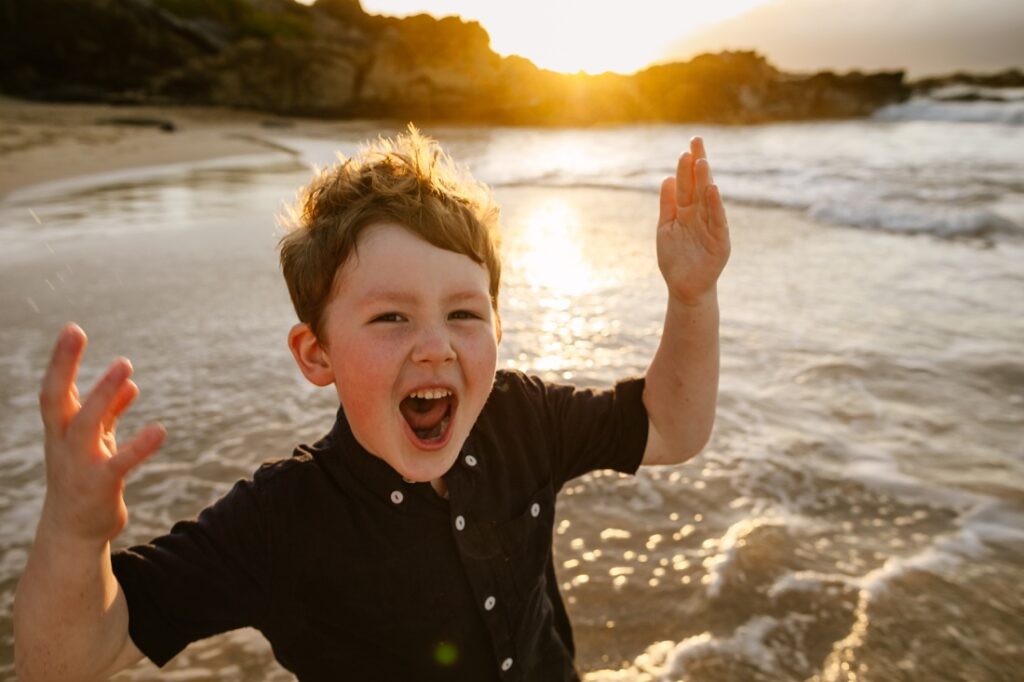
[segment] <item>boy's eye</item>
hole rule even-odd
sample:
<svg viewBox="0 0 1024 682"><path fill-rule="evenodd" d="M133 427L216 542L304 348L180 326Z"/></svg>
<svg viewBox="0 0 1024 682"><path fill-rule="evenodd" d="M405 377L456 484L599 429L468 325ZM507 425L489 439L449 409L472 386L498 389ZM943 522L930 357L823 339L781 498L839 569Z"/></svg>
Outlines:
<svg viewBox="0 0 1024 682"><path fill-rule="evenodd" d="M372 319L371 322L400 322L404 320L404 317L399 313L393 312L389 312L377 316Z"/></svg>
<svg viewBox="0 0 1024 682"><path fill-rule="evenodd" d="M449 316L452 319L460 320L477 319L482 319L481 316L471 311L465 310L459 310L451 313Z"/></svg>

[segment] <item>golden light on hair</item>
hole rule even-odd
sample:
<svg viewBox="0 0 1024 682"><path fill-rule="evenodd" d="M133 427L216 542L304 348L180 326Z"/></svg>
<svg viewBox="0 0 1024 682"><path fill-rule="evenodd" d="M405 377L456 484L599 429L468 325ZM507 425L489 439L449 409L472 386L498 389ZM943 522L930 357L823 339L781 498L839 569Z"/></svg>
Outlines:
<svg viewBox="0 0 1024 682"><path fill-rule="evenodd" d="M295 207L282 216L285 233L279 241L281 267L298 317L322 339L322 315L342 266L355 251L361 233L378 223L397 223L434 246L467 256L487 269L492 304L497 311L501 264L498 254L498 209L486 185L478 182L448 156L435 140L424 136L410 123L407 131L392 138L380 137L361 147L353 158L339 157L339 163L318 172L308 186L301 190Z"/></svg>

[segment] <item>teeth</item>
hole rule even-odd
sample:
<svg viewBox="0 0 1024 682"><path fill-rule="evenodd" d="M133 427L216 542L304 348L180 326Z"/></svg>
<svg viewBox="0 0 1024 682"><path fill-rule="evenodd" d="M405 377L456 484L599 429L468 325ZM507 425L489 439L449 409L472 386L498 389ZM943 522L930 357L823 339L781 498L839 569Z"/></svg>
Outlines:
<svg viewBox="0 0 1024 682"><path fill-rule="evenodd" d="M409 396L410 398L431 399L437 399L449 396L453 393L449 390L440 388L434 389L425 389L411 392Z"/></svg>

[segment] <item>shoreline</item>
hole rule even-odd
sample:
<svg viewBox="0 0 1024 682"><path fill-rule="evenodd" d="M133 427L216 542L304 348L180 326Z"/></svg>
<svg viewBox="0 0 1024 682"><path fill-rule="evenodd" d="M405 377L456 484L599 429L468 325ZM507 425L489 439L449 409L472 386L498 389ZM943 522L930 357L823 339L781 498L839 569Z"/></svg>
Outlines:
<svg viewBox="0 0 1024 682"><path fill-rule="evenodd" d="M304 137L322 137L365 125L362 121L335 122L281 118L262 113L203 107L165 107L43 103L0 97L0 203L28 188L75 181L85 177L222 159L273 154L289 154L297 159L300 153L281 144L274 138L281 132ZM173 130L161 130L161 124L168 124Z"/></svg>
<svg viewBox="0 0 1024 682"><path fill-rule="evenodd" d="M1024 612L1019 576L1024 560L1024 469L1016 457L1024 400L1024 300L1019 295L1024 241L970 241L901 234L878 198L888 192L925 197L938 210L1024 173L1006 128L844 125L715 132L707 137L713 159L723 158L720 182L782 203L798 190L835 201L853 193L832 190L834 175L856 182L864 228L823 224L808 209L728 204L733 252L719 287L722 315L720 392L714 439L699 458L676 470L645 468L633 479L600 474L578 478L560 497L553 556L575 634L577 671L585 682L624 682L668 673L819 678L844 660L899 680L888 642L918 638L923 645L909 660L924 678L1007 676L1024 664L1011 614ZM286 154L275 151L282 170L177 174L147 185L140 166L53 179L0 199L5 241L0 253L4 381L0 387L0 523L3 533L0 598L10 603L46 489L35 395L55 332L70 318L90 332L90 342L79 376L86 387L115 355L131 356L142 395L123 421L123 433L158 418L171 433L161 452L131 476L125 493L132 520L115 546L150 542L268 460L287 458L297 444L319 438L337 409L336 397L301 380L281 337L296 320L274 256L275 214L297 179ZM658 196L635 179L673 162L661 154L691 131L668 127L584 132L445 130L443 137L478 172L526 182L501 184L503 255L503 366L582 386L603 385L642 371L657 348L666 294L653 251ZM294 682L258 631L248 628L194 643L161 670L146 661L115 676L117 682L246 678ZM344 134L317 121L273 129L255 117L251 134L303 151L295 168ZM14 198L89 180L103 183L95 192L71 192L33 203ZM247 136L244 116L227 111L217 128ZM178 164L257 163L262 153ZM936 159L954 158L970 175L933 171ZM54 147L39 143L49 173L63 171ZM977 616L954 633L928 624L963 620L963 609ZM192 144L192 124L158 138ZM997 192L1001 202L1016 205L1024 196L1011 186ZM862 163L891 170L860 180ZM12 636L10 611L0 614L0 632ZM13 674L13 660L0 659L0 679ZM124 190L106 181L113 173L129 180ZM106 142L88 149L106 164ZM131 141L141 129L117 130Z"/></svg>

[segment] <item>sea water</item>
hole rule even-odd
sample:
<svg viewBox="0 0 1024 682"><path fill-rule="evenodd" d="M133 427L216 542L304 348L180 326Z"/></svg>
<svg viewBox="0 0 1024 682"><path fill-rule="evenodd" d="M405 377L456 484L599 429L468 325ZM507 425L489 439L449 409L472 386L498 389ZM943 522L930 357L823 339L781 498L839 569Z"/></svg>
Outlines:
<svg viewBox="0 0 1024 682"><path fill-rule="evenodd" d="M1024 135L1012 103L964 112L964 105L912 102L868 120L745 127L635 126L571 130L428 127L458 159L492 186L504 213L501 363L551 379L599 386L643 372L658 344L666 295L655 261L656 188L692 135L703 134L730 214L734 254L721 282L722 377L716 430L705 452L684 466L643 469L635 478L597 472L569 483L560 496L554 541L557 572L576 630L579 667L588 680L1012 680L1024 669ZM158 418L170 431L165 447L130 478L126 493L132 521L115 546L146 541L216 499L264 460L288 456L294 443L314 441L330 427L337 399L303 382L284 346L294 317L275 259L276 219L312 171L394 125L369 123L316 139L274 132L295 154L159 168L30 188L0 202L0 676L13 674L12 601L46 489L36 395L53 340L64 320L77 320L91 337L79 384L88 388L117 353L131 357L142 394L122 425L122 434ZM144 663L118 679L289 679L256 631L242 630L192 645L161 672Z"/></svg>

